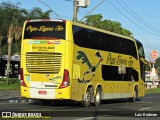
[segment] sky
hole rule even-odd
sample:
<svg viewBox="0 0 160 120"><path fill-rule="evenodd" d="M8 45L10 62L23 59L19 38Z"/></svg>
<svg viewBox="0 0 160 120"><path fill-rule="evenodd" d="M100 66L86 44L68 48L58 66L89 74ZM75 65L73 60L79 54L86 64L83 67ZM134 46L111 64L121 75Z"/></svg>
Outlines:
<svg viewBox="0 0 160 120"><path fill-rule="evenodd" d="M78 20L80 20L87 14L92 10L93 10L90 14L90 15L95 14L102 14L104 20L105 19L116 21L121 23L123 28L127 29L133 33L134 37L143 43L147 61L148 60L150 60L150 54L151 50L157 50L159 54L159 58L160 56L160 5L160 0L90 0L90 5L86 8L79 8L78 13ZM10 0L10 2L15 4L18 2L22 3L18 7L23 8L30 10L34 7L39 7L44 11L51 9L59 15L62 19L73 20L73 0ZM52 20L53 19L57 19L58 18L53 12L51 15ZM96 7L101 1L105 1L97 7ZM7 0L0 0L0 3L5 1ZM92 9L95 8L94 10Z"/></svg>

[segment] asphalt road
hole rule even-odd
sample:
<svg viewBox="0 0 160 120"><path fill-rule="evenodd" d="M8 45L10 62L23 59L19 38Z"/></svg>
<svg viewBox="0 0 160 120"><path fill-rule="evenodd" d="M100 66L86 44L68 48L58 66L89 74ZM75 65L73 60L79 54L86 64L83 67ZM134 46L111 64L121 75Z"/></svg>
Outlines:
<svg viewBox="0 0 160 120"><path fill-rule="evenodd" d="M101 105L102 106L96 107L92 106L88 108L82 108L78 103L74 103L74 104L63 102L65 103L61 103L54 105L54 104L50 106L42 106L39 101L35 101L29 100L30 101L25 100L21 100L19 97L19 91L10 91L6 92L0 92L0 111L3 112L15 112L22 113L27 112L42 113L43 116L54 116L52 120L107 120L117 120L115 119L130 120L132 119L137 120L160 120L160 94L151 94L145 95L145 97L138 101L134 103L130 102L129 103L127 99L111 100L103 101Z"/></svg>

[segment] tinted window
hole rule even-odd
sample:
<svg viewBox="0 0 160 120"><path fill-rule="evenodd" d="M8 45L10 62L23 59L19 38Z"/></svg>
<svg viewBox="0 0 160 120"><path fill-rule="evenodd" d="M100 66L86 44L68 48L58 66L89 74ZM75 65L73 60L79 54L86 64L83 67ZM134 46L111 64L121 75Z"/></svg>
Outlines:
<svg viewBox="0 0 160 120"><path fill-rule="evenodd" d="M105 80L112 81L116 81L114 80L119 81L133 81L131 80L137 81L139 80L138 73L137 71L132 68L127 67L126 69L126 73L124 74L119 74L118 71L118 66L112 66L106 65L102 65L102 78Z"/></svg>
<svg viewBox="0 0 160 120"><path fill-rule="evenodd" d="M60 22L44 21L46 22L41 21L39 22L27 22L25 28L24 35L24 39L37 38L43 38L58 39L65 39L65 24L64 22Z"/></svg>
<svg viewBox="0 0 160 120"><path fill-rule="evenodd" d="M128 40L124 38L119 37L108 34L93 30L85 28L81 28L83 27L73 25L73 35L75 44L81 47L84 47L94 49L106 51L113 52L117 53L130 55L137 59L137 54L135 44L133 41L129 40Z"/></svg>

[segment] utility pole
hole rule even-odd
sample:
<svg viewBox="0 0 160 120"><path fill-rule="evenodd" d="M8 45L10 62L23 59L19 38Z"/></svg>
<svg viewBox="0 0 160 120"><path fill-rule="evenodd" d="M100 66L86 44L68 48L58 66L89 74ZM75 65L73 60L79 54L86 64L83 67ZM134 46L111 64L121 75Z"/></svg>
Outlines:
<svg viewBox="0 0 160 120"><path fill-rule="evenodd" d="M83 17L79 22L85 18L87 16L94 10L104 2L106 0L102 0L99 4L95 6L92 10Z"/></svg>
<svg viewBox="0 0 160 120"><path fill-rule="evenodd" d="M73 22L77 22L77 0L74 0L74 11L73 18Z"/></svg>

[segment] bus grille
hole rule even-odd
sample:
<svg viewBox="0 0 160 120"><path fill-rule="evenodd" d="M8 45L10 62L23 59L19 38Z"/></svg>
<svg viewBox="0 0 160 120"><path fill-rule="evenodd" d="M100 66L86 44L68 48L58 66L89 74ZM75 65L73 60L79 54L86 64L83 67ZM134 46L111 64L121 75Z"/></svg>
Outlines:
<svg viewBox="0 0 160 120"><path fill-rule="evenodd" d="M58 74L61 68L62 56L62 54L60 53L52 53L44 52L46 53L42 52L44 53L38 52L27 52L26 55L26 67L28 72L30 73L34 73L49 74Z"/></svg>

